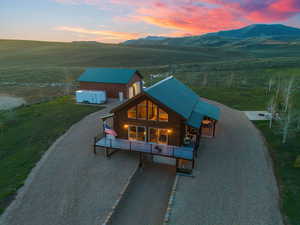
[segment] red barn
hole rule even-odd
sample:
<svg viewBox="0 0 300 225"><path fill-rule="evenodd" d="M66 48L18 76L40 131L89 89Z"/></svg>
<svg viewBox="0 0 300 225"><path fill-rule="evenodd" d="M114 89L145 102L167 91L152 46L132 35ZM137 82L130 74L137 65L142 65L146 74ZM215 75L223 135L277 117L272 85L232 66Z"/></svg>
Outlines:
<svg viewBox="0 0 300 225"><path fill-rule="evenodd" d="M113 68L89 68L78 78L80 90L88 90L101 91L105 91L108 98L120 98L121 95L124 98L131 98L139 94L142 90L142 75L136 70L131 69Z"/></svg>

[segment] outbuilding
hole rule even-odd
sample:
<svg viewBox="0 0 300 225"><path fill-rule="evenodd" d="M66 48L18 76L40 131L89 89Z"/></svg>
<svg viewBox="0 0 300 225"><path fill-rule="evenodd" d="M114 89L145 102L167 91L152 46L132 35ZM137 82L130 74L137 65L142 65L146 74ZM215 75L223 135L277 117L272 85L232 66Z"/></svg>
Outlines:
<svg viewBox="0 0 300 225"><path fill-rule="evenodd" d="M141 93L142 89L142 76L138 71L133 69L113 68L89 68L78 78L79 86L80 90L105 91L108 98L113 98L128 99L133 97Z"/></svg>

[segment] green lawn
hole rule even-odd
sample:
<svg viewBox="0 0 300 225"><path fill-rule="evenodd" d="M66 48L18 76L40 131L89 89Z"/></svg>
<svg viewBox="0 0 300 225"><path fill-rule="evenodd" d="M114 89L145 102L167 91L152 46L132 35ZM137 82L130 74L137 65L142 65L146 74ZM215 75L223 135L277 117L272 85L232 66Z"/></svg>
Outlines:
<svg viewBox="0 0 300 225"><path fill-rule="evenodd" d="M265 137L269 146L269 150L273 158L276 176L279 183L281 194L281 204L282 212L287 224L294 225L300 225L300 169L295 167L295 163L297 156L300 156L300 133L290 138L287 144L282 144L280 135L276 131L276 125L274 129L268 129L268 122L256 122L255 125L261 130Z"/></svg>
<svg viewBox="0 0 300 225"><path fill-rule="evenodd" d="M102 107L76 105L70 97L61 97L51 101L19 108L8 112L0 112L0 199L0 214L13 197L17 189L22 185L28 174L51 144L69 128L73 124L81 119L85 116L100 109Z"/></svg>

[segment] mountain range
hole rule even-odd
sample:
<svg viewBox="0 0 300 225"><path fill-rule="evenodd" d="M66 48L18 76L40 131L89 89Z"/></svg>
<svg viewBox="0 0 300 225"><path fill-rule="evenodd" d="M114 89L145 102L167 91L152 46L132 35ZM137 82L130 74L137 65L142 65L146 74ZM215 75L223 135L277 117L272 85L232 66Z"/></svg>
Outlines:
<svg viewBox="0 0 300 225"><path fill-rule="evenodd" d="M199 47L203 46L212 47L220 47L224 46L239 47L249 47L259 45L269 45L292 44L300 44L300 29L298 28L287 26L280 24L254 24L238 29L225 31L221 31L213 33L208 33L203 35L195 36L180 37L176 38L168 37L154 36L150 36L143 38L133 40L129 40L122 43L124 45L153 45L176 46L180 46Z"/></svg>

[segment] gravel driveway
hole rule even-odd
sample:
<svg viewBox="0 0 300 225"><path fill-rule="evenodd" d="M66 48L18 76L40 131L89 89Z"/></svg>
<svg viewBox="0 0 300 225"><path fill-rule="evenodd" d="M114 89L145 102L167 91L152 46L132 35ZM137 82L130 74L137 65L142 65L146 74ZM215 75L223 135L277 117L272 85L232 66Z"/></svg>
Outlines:
<svg viewBox="0 0 300 225"><path fill-rule="evenodd" d="M138 171L136 177L134 178L115 213L113 216L111 225L161 225L163 221L168 203L170 193L173 185L176 172L175 167L161 164L148 164L140 171Z"/></svg>
<svg viewBox="0 0 300 225"><path fill-rule="evenodd" d="M0 221L0 225L97 225L101 224L105 219L111 208L117 199L128 178L132 173L136 167L138 160L134 154L124 154L120 152L114 155L112 160L106 159L103 153L99 153L97 156L93 155L91 147L93 138L100 130L99 116L108 112L111 107L116 104L112 103L106 109L88 116L76 124L49 149L37 166L32 172L27 180L25 185L19 192L17 198L10 206L3 215Z"/></svg>
<svg viewBox="0 0 300 225"><path fill-rule="evenodd" d="M216 139L202 139L202 148L197 160L196 167L194 171L195 178L183 177L179 177L178 190L176 194L174 207L172 211L170 225L283 225L282 218L279 209L279 196L276 181L274 176L270 157L259 132L243 113L239 111L233 110L225 106L220 105L222 112L221 119L217 127Z"/></svg>

